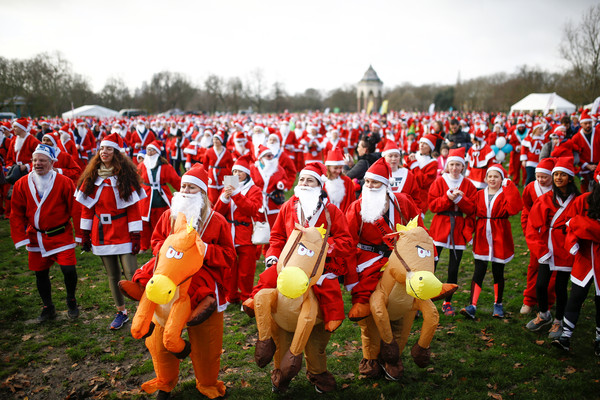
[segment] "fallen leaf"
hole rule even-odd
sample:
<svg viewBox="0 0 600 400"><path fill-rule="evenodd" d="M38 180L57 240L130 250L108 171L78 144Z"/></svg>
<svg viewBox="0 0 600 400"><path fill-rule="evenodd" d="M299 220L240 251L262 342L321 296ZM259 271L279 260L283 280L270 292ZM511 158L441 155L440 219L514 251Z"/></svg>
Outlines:
<svg viewBox="0 0 600 400"><path fill-rule="evenodd" d="M376 388L380 385L377 383L373 383L372 386L372 388Z"/></svg>
<svg viewBox="0 0 600 400"><path fill-rule="evenodd" d="M22 341L26 341L30 339L32 339L30 338L34 336L31 334L25 334L27 335L23 335L21 339Z"/></svg>
<svg viewBox="0 0 600 400"><path fill-rule="evenodd" d="M251 384L250 384L246 381L243 379L241 379L241 385L244 389L245 388L251 387Z"/></svg>
<svg viewBox="0 0 600 400"><path fill-rule="evenodd" d="M502 396L500 394L496 393L488 392L488 397L490 397L497 400L502 400Z"/></svg>
<svg viewBox="0 0 600 400"><path fill-rule="evenodd" d="M453 375L453 371L451 368L448 373L442 374L442 377L445 379L452 376Z"/></svg>
<svg viewBox="0 0 600 400"><path fill-rule="evenodd" d="M523 368L523 364L521 363L515 363L513 366L513 368Z"/></svg>
<svg viewBox="0 0 600 400"><path fill-rule="evenodd" d="M346 384L342 384L342 390L343 390L349 387L351 385L344 383Z"/></svg>
<svg viewBox="0 0 600 400"><path fill-rule="evenodd" d="M43 368L41 372L45 374L49 372L53 367L54 366L48 366L47 368Z"/></svg>
<svg viewBox="0 0 600 400"><path fill-rule="evenodd" d="M535 343L540 346L545 344L545 341L543 340L536 340Z"/></svg>
<svg viewBox="0 0 600 400"><path fill-rule="evenodd" d="M462 358L460 359L459 360L460 363L464 363L467 361L463 358Z"/></svg>
<svg viewBox="0 0 600 400"><path fill-rule="evenodd" d="M565 369L565 373L568 374L572 374L576 372L576 369L574 367L570 366L569 366Z"/></svg>

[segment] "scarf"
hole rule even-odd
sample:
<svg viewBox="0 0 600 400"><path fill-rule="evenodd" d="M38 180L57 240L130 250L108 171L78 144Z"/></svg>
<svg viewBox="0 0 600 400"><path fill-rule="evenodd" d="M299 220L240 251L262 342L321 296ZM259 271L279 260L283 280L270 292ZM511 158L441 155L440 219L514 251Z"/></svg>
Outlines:
<svg viewBox="0 0 600 400"><path fill-rule="evenodd" d="M105 167L104 164L101 164L98 170L98 176L104 179L108 178L114 175L113 171L114 169L115 168L111 166L110 168Z"/></svg>

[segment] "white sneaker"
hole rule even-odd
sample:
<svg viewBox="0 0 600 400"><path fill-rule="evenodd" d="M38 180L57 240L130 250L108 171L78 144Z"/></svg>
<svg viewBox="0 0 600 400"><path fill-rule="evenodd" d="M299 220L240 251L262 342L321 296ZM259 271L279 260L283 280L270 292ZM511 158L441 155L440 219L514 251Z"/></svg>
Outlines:
<svg viewBox="0 0 600 400"><path fill-rule="evenodd" d="M520 314L526 315L524 314L529 314L533 309L532 307L525 304L523 304L520 310Z"/></svg>

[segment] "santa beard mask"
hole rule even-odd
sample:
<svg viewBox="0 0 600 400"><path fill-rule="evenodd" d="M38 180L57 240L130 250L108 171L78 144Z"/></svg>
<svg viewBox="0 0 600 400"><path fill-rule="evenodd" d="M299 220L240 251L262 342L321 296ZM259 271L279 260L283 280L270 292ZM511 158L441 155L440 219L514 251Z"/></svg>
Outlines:
<svg viewBox="0 0 600 400"><path fill-rule="evenodd" d="M345 190L344 181L339 177L333 180L326 180L325 184L325 188L328 194L329 200L335 205L339 207L345 195Z"/></svg>
<svg viewBox="0 0 600 400"><path fill-rule="evenodd" d="M379 219L383 214L387 200L387 187L384 185L378 188L368 188L363 185L361 201L361 216L363 221L367 223L372 223Z"/></svg>
<svg viewBox="0 0 600 400"><path fill-rule="evenodd" d="M22 137L17 135L15 138L14 148L15 152L16 153L18 153L20 151L25 140L25 137Z"/></svg>
<svg viewBox="0 0 600 400"><path fill-rule="evenodd" d="M262 171L263 175L270 177L271 176L277 171L278 167L278 159L274 158L270 160L264 159L262 162L264 166L263 165Z"/></svg>
<svg viewBox="0 0 600 400"><path fill-rule="evenodd" d="M212 143L212 136L203 136L199 143L202 148L208 148Z"/></svg>
<svg viewBox="0 0 600 400"><path fill-rule="evenodd" d="M192 221L194 226L196 229L201 221L201 213L204 207L204 199L201 193L189 194L179 192L175 192L173 196L171 204L171 216L176 218L181 211L186 217L186 221Z"/></svg>
<svg viewBox="0 0 600 400"><path fill-rule="evenodd" d="M297 186L294 189L294 194L297 196L305 218L312 217L317 210L317 206L319 202L319 197L321 193L321 187Z"/></svg>
<svg viewBox="0 0 600 400"><path fill-rule="evenodd" d="M147 155L146 155L143 162L147 169L151 170L155 168L160 157L160 154L157 153L151 156Z"/></svg>
<svg viewBox="0 0 600 400"><path fill-rule="evenodd" d="M280 144L279 143L275 143L269 144L268 142L267 146L272 152L275 156L276 155L279 153L280 148Z"/></svg>
<svg viewBox="0 0 600 400"><path fill-rule="evenodd" d="M35 185L37 191L41 199L42 198L43 198L47 190L50 189L50 184L51 176L53 176L49 172L44 175L39 175L37 172L33 171L32 175L32 179Z"/></svg>

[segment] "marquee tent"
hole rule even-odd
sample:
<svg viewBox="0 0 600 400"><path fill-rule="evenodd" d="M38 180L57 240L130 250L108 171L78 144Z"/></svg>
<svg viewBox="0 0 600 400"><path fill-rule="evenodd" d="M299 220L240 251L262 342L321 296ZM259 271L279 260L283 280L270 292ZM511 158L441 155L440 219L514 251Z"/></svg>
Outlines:
<svg viewBox="0 0 600 400"><path fill-rule="evenodd" d="M521 111L526 112L541 111L545 112L552 111L559 113L565 112L570 114L576 110L576 106L555 93L532 93L519 101L510 108L510 112Z"/></svg>
<svg viewBox="0 0 600 400"><path fill-rule="evenodd" d="M61 115L63 119L70 119L82 117L96 117L100 118L119 117L120 115L118 111L112 110L105 107L100 106L96 105L84 105L73 110L65 112Z"/></svg>

